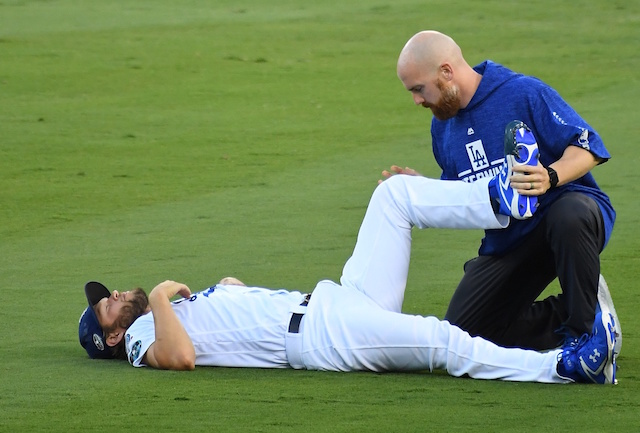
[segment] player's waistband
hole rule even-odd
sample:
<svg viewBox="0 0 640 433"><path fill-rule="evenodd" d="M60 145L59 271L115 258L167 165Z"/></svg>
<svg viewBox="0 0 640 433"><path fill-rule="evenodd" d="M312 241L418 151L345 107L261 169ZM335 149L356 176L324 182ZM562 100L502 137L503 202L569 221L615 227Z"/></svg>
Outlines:
<svg viewBox="0 0 640 433"><path fill-rule="evenodd" d="M306 309L312 294L306 294L302 302L293 308L287 331L285 338L285 346L287 359L292 368L297 369L304 369L305 367L302 358L302 332L303 318L306 312Z"/></svg>

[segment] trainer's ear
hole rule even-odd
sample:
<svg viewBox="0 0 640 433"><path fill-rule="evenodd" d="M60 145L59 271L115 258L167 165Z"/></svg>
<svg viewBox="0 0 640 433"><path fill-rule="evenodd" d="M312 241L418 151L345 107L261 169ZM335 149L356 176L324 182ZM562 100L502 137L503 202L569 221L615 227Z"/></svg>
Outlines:
<svg viewBox="0 0 640 433"><path fill-rule="evenodd" d="M442 77L445 81L451 81L453 78L453 69L450 63L444 63L440 65L439 72Z"/></svg>
<svg viewBox="0 0 640 433"><path fill-rule="evenodd" d="M122 328L118 328L117 330L111 332L106 335L106 340L107 346L112 347L116 346L121 341L125 334L126 330Z"/></svg>

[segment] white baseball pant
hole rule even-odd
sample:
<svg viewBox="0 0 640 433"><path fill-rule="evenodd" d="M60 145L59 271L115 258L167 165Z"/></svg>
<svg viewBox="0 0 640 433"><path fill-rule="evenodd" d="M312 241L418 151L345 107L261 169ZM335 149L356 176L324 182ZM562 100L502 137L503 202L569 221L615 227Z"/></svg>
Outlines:
<svg viewBox="0 0 640 433"><path fill-rule="evenodd" d="M470 183L436 180L420 177L397 175L383 182L374 192L359 232L354 252L344 267L340 285L327 281L319 282L315 289L300 328L298 348L287 347L293 367L314 370L350 371L357 370L385 371L445 369L452 376L468 375L473 378L562 383L567 382L556 374L558 350L544 353L514 348L503 348L481 338L471 336L457 327L436 318L401 314L410 258L412 228L500 229L508 226L508 217L495 215L490 204L488 192L488 179Z"/></svg>

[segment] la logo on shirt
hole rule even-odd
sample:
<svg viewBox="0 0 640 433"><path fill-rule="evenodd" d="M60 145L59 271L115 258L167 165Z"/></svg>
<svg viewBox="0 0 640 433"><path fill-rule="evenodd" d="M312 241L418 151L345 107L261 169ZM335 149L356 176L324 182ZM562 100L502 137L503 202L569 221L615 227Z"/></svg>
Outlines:
<svg viewBox="0 0 640 433"><path fill-rule="evenodd" d="M473 171L479 171L488 168L490 164L481 140L477 140L466 144L467 154Z"/></svg>
<svg viewBox="0 0 640 433"><path fill-rule="evenodd" d="M467 182L473 182L481 178L488 177L492 177L496 175L500 172L501 165L504 160L504 157L494 161L490 161L485 150L481 140L476 140L465 145L469 162L471 168L458 173L458 178Z"/></svg>

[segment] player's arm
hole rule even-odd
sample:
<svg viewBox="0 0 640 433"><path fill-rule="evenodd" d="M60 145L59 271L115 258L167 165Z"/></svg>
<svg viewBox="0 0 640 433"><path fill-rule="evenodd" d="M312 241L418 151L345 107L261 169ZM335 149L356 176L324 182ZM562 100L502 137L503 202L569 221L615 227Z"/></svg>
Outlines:
<svg viewBox="0 0 640 433"><path fill-rule="evenodd" d="M155 330L155 340L148 349L145 355L145 363L153 368L175 370L193 370L195 366L195 350L191 340L172 308L170 299L177 294L187 298L192 294L186 285L172 281L166 281L154 287L149 296L149 304L153 313Z"/></svg>

